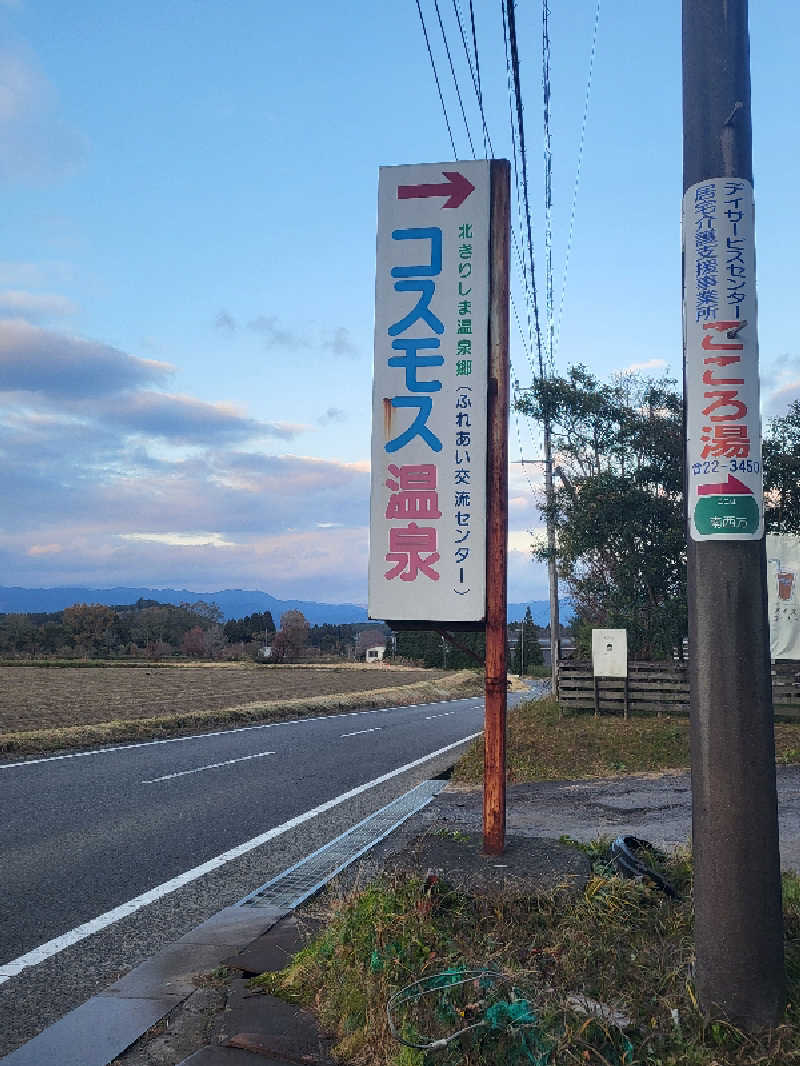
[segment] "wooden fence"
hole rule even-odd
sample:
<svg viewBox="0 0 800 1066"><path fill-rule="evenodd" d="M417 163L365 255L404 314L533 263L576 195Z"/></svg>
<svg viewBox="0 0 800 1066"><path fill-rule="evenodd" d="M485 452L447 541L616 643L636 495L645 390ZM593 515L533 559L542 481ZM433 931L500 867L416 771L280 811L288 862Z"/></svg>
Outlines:
<svg viewBox="0 0 800 1066"><path fill-rule="evenodd" d="M560 704L564 710L592 711L596 713L639 714L668 714L687 715L689 711L689 683L686 663L670 662L630 662L628 678L594 678L591 662L561 660L558 671L558 691ZM774 711L778 717L800 718L800 662L774 662L772 673Z"/></svg>

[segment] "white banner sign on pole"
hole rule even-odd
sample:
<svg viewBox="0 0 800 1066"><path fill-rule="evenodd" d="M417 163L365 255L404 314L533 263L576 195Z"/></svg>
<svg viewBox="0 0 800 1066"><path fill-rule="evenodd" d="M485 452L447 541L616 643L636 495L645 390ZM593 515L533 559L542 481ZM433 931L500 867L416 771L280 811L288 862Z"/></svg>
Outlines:
<svg viewBox="0 0 800 1066"><path fill-rule="evenodd" d="M693 540L751 540L763 536L763 493L756 309L753 188L747 180L719 178L696 183L684 194L682 223L684 258L684 337L686 352L687 483L689 527Z"/></svg>
<svg viewBox="0 0 800 1066"><path fill-rule="evenodd" d="M772 660L779 659L800 660L800 536L788 534L773 535L768 533L766 541L768 592L771 656Z"/></svg>
<svg viewBox="0 0 800 1066"><path fill-rule="evenodd" d="M482 621L486 611L486 479L490 165L484 160L381 168L379 183L374 361L369 589L369 617L389 620Z"/></svg>

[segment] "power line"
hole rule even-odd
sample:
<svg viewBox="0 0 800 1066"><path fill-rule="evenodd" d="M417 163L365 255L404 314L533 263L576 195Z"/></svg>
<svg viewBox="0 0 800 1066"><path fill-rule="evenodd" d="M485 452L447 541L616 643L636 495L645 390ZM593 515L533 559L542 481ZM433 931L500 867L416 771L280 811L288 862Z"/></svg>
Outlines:
<svg viewBox="0 0 800 1066"><path fill-rule="evenodd" d="M550 101L551 95L550 72L550 63L551 53L549 31L549 7L548 0L542 0L542 73L545 186L545 316L547 332L546 348L546 366L548 374L554 373L553 346L554 324L552 250L552 152L550 122Z"/></svg>
<svg viewBox="0 0 800 1066"><path fill-rule="evenodd" d="M474 55L474 62L467 43L461 12L457 0L452 0L453 7L460 33L463 48L467 61L481 117L484 148L485 154L494 156L494 151L486 120L479 78L477 43L474 24L474 12L471 12L472 20Z"/></svg>
<svg viewBox="0 0 800 1066"><path fill-rule="evenodd" d="M562 278L558 314L555 325L554 346L554 358L557 351L560 338L560 327L564 309L569 261L574 235L578 190L579 189L592 83L594 62L596 56L600 14L600 0L596 0L592 38L582 120L580 129L576 172L572 198L568 234Z"/></svg>
<svg viewBox="0 0 800 1066"><path fill-rule="evenodd" d="M507 85L509 104L509 115L512 145L512 155L517 209L520 231L520 240L523 236L523 222L521 209L522 197L519 173L517 145L514 112L512 79L507 26L504 0L501 0L501 8L505 51L506 55ZM523 276L523 285L525 290L528 333L531 346L526 348L532 376L536 376L535 366L532 362L533 332L531 313L531 302L527 263L524 257L514 228L511 227L511 236Z"/></svg>
<svg viewBox="0 0 800 1066"><path fill-rule="evenodd" d="M519 61L516 32L515 13L515 0L502 0L505 15L504 30L507 23L511 65L514 88L514 94L520 157L522 172L522 184L523 202L527 236L527 247L530 266L530 290L532 298L534 319L535 335L540 377L544 378L544 367L535 274L535 264L527 173L527 156L525 144L522 99L519 72Z"/></svg>
<svg viewBox="0 0 800 1066"><path fill-rule="evenodd" d="M457 158L457 153L454 139L436 67L424 18L420 4L420 0L416 0L416 5L426 44L430 62L433 72L436 85L448 132L453 154L453 159Z"/></svg>
<svg viewBox="0 0 800 1066"><path fill-rule="evenodd" d="M434 5L438 20L456 92L471 151L474 159L476 154L469 125L466 114L459 84L454 65L448 41L441 15L438 0L434 0Z"/></svg>
<svg viewBox="0 0 800 1066"><path fill-rule="evenodd" d="M480 67L477 40L473 0L469 0L470 21L471 25L471 32L473 44L476 79L476 85L480 110L483 117L483 98L480 74ZM486 129L486 134L488 139L488 129ZM489 140L489 145L491 149L491 140ZM484 116L484 127L486 125ZM492 147L492 155L494 154Z"/></svg>

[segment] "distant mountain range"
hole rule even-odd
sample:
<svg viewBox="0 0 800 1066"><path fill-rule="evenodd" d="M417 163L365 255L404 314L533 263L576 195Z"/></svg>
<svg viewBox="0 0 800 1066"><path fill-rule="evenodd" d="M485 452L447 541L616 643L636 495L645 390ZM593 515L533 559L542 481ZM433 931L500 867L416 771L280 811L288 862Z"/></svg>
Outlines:
<svg viewBox="0 0 800 1066"><path fill-rule="evenodd" d="M132 604L141 598L177 605L183 602L193 603L200 601L217 604L226 620L270 610L276 625L282 613L289 610L300 610L311 624L338 624L367 622L366 608L351 604L330 604L311 601L281 600L259 590L226 589L213 592L199 592L183 589L132 587L117 587L100 589L83 587L25 588L0 586L0 613L47 613L59 611L76 603L93 603L111 606ZM549 600L508 604L508 622L522 620L529 605L536 625L545 626L549 623ZM565 624L573 614L570 600L560 600L561 620Z"/></svg>

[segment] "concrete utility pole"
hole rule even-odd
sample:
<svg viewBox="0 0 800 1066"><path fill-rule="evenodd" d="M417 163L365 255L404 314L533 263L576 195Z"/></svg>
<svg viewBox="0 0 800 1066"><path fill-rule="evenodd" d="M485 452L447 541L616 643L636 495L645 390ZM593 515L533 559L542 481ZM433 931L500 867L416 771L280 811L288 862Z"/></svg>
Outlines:
<svg viewBox="0 0 800 1066"><path fill-rule="evenodd" d="M752 295L741 314L733 294L737 284L735 213L724 207L740 197L748 215L752 164L747 0L683 0L684 193L684 252L685 262L684 293L687 426L688 585L696 967L696 989L705 1014L726 1017L746 1030L775 1024L783 1014L785 991L773 719L764 536L759 534L758 491L727 475L734 435L755 459L735 469L760 471L760 423L757 408L757 349L753 260ZM756 400L750 413L730 386L739 384L755 374ZM709 463L696 462L702 456L719 456L720 476L700 485ZM709 442L701 453L691 426L700 411ZM692 279L706 268L709 272L705 290ZM707 313L697 294L719 306ZM703 373L707 392L693 385ZM711 391L722 384L730 391Z"/></svg>
<svg viewBox="0 0 800 1066"><path fill-rule="evenodd" d="M546 527L548 558L550 621L551 679L553 696L558 694L558 660L560 652L560 617L557 567L556 562L556 532L554 515L555 491L554 487L551 430L551 423L549 411L543 403L542 417L545 459L524 459L520 461L523 466L527 463L542 463L545 468L545 497L547 510ZM526 392L534 391L533 387L516 390Z"/></svg>
<svg viewBox="0 0 800 1066"><path fill-rule="evenodd" d="M558 595L558 579L556 561L556 540L554 506L555 499L553 477L553 468L550 415L549 406L543 413L545 464L545 490L548 512L546 524L548 555L548 565L550 612L551 683L554 697L558 692L558 664L560 644L560 619Z"/></svg>

